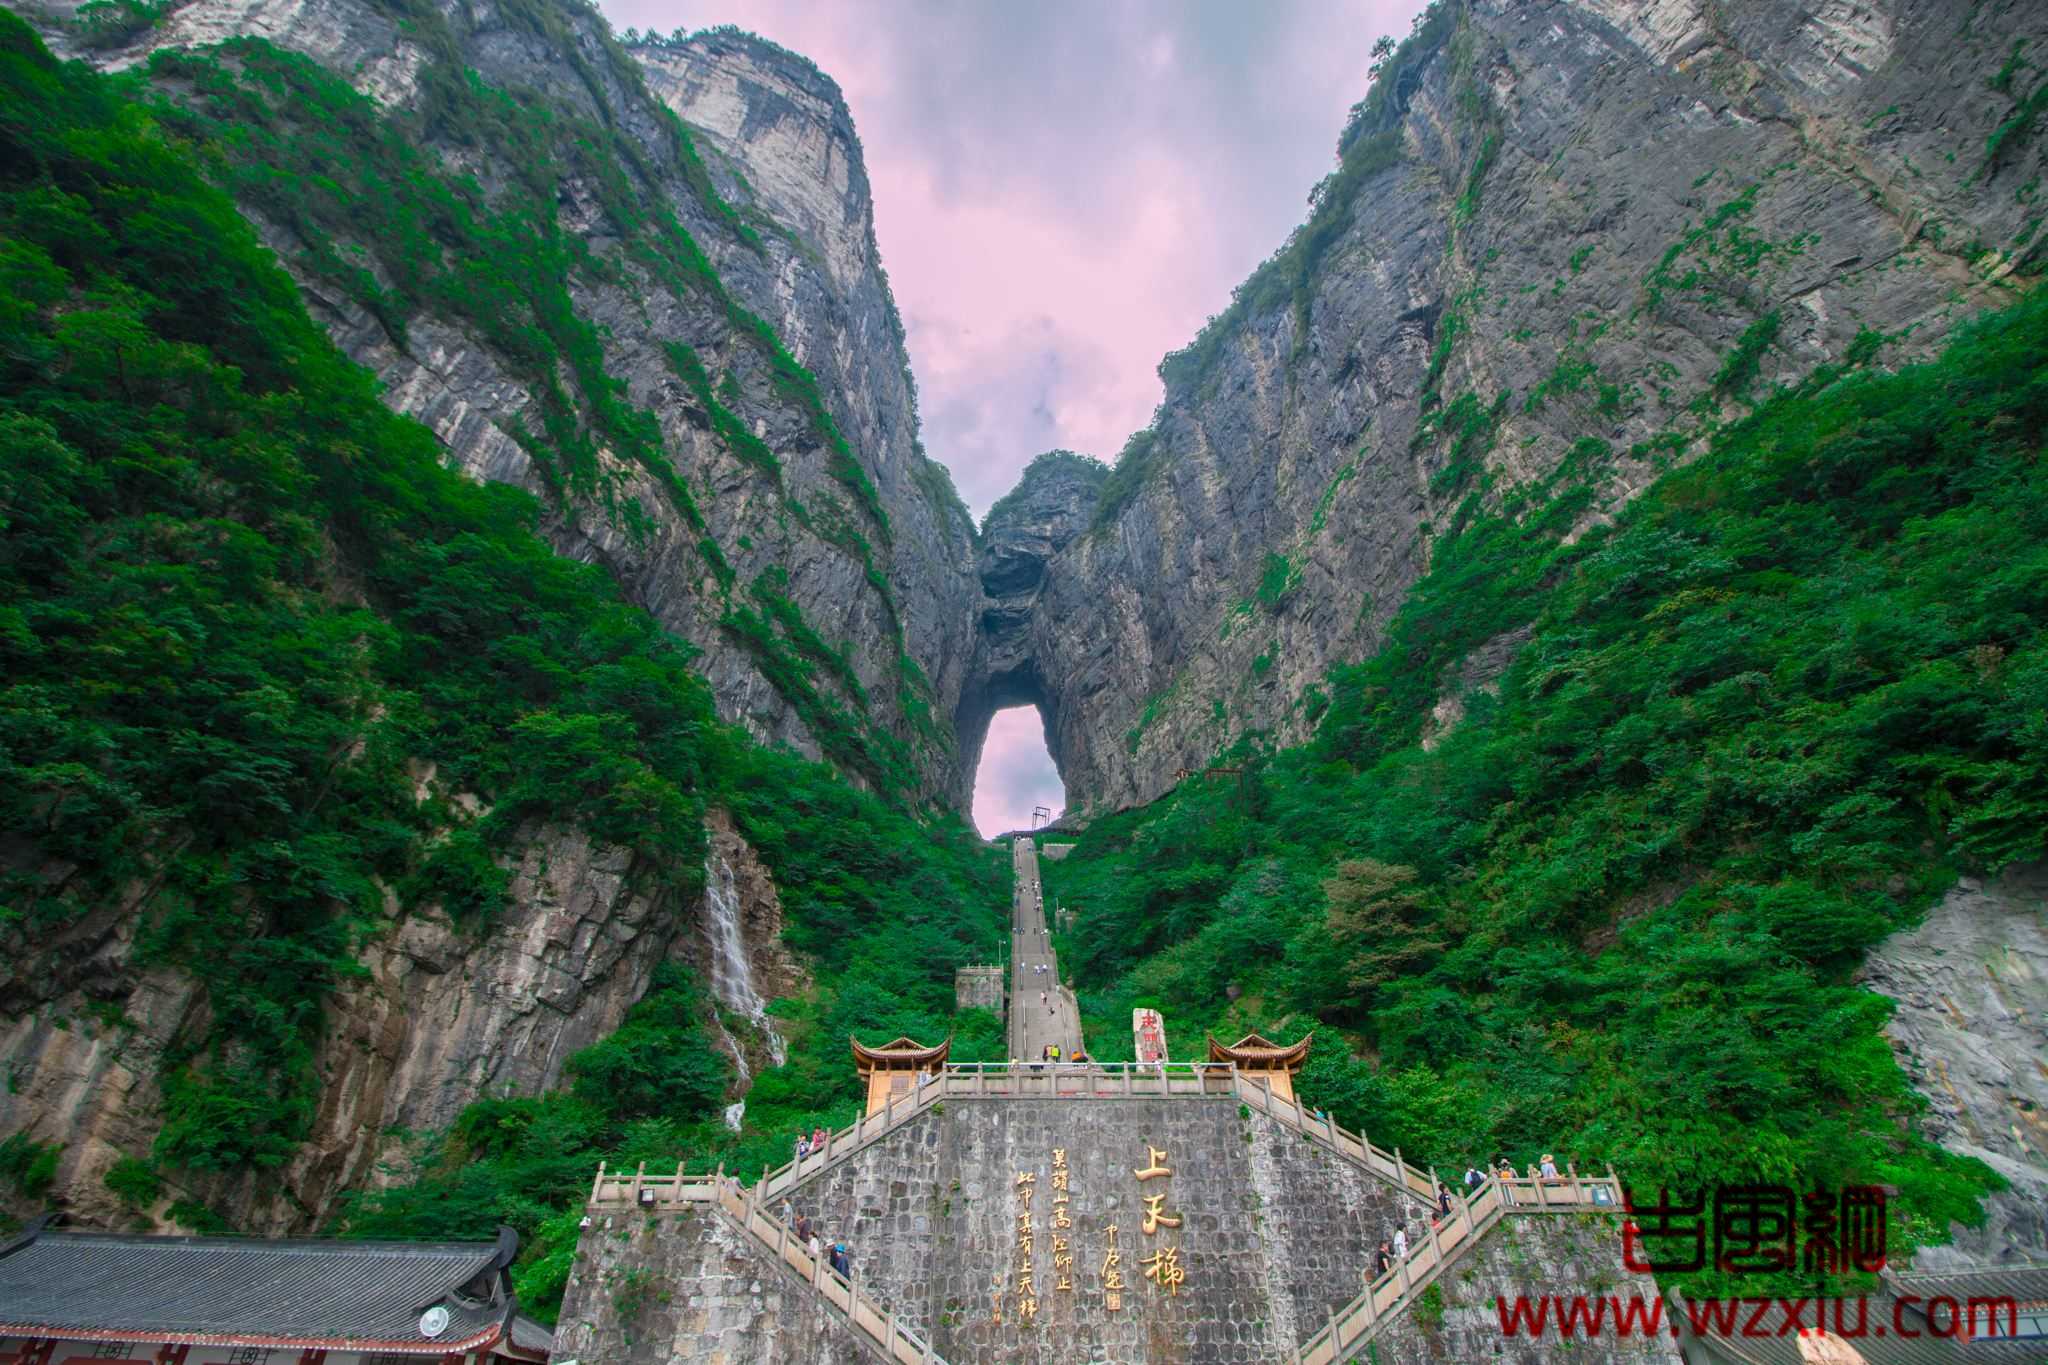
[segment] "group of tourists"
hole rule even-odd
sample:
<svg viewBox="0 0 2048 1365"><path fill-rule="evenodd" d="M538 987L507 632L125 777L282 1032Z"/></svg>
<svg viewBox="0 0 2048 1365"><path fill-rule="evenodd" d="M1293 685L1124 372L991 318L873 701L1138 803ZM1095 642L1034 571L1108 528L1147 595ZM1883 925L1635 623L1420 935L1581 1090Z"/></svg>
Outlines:
<svg viewBox="0 0 2048 1365"><path fill-rule="evenodd" d="M844 1242L835 1242L826 1247L809 1214L795 1211L790 1201L785 1200L781 1209L783 1223L790 1227L799 1245L806 1249L814 1260L822 1256L833 1271L850 1280L851 1276L851 1250Z"/></svg>
<svg viewBox="0 0 2048 1365"><path fill-rule="evenodd" d="M1524 1178L1550 1185L1562 1184L1577 1177L1573 1163L1566 1161L1562 1174L1552 1153L1544 1153L1535 1161L1528 1163L1526 1177L1519 1175L1514 1165L1504 1156L1499 1156L1483 1171L1477 1167L1468 1167L1465 1177L1468 1198L1490 1175L1502 1181L1502 1196L1508 1204L1516 1203L1513 1182Z"/></svg>
<svg viewBox="0 0 2048 1365"><path fill-rule="evenodd" d="M826 1130L822 1126L817 1128L809 1135L799 1134L794 1141L795 1159L800 1162L815 1152L820 1152L824 1149L827 1138Z"/></svg>
<svg viewBox="0 0 2048 1365"><path fill-rule="evenodd" d="M1516 1202L1512 1182L1521 1179L1513 1165L1503 1156L1484 1166L1468 1166L1463 1178L1465 1199L1472 1198L1487 1179L1496 1177L1502 1181L1502 1196L1509 1205ZM1382 1240L1373 1255L1370 1279L1375 1284L1395 1269L1409 1255L1411 1244L1406 1224L1397 1226L1390 1237ZM1576 1176L1572 1163L1566 1162L1561 1172L1553 1154L1546 1153L1528 1164L1528 1178L1546 1184L1562 1184ZM1440 1226L1451 1214L1457 1198L1448 1185L1439 1180L1431 1202L1434 1209L1431 1225Z"/></svg>

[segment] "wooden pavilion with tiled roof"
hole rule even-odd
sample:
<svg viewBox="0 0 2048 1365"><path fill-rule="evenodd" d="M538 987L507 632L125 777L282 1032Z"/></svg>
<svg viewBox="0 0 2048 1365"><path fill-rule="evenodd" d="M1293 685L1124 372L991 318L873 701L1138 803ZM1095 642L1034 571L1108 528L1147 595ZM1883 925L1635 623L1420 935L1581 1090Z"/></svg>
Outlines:
<svg viewBox="0 0 2048 1365"><path fill-rule="evenodd" d="M134 1235L50 1230L43 1219L0 1247L0 1365L224 1365L261 1360L273 1365L392 1365L407 1360L445 1365L502 1365L547 1361L553 1345L548 1328L520 1314L508 1272L519 1242L509 1228L493 1243L423 1243Z"/></svg>
<svg viewBox="0 0 2048 1365"><path fill-rule="evenodd" d="M1234 1044L1225 1045L1212 1035L1206 1035L1211 1063L1231 1063L1247 1076L1265 1083L1276 1098L1292 1099L1294 1094L1293 1078L1305 1061L1314 1035L1313 1031L1295 1043L1286 1045L1275 1043L1256 1033L1249 1033Z"/></svg>
<svg viewBox="0 0 2048 1365"><path fill-rule="evenodd" d="M904 1035L877 1047L864 1046L856 1037L851 1039L852 1053L859 1077L867 1090L867 1113L877 1112L887 1105L891 1097L912 1093L919 1073L936 1074L943 1071L950 1053L951 1036L937 1046L925 1047Z"/></svg>

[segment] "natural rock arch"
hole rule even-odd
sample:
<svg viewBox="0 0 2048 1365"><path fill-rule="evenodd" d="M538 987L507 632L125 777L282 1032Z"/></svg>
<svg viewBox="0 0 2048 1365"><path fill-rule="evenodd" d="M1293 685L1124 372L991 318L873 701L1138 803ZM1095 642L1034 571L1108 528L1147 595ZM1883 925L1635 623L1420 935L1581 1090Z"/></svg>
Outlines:
<svg viewBox="0 0 2048 1365"><path fill-rule="evenodd" d="M1060 680L1043 669L1036 637L1037 609L1051 561L1091 524L1108 471L1098 460L1058 449L1038 455L1026 469L1016 488L994 504L984 522L977 564L982 593L977 612L972 660L955 713L960 787L956 800L961 811L969 810L989 725L996 711L1026 705L1036 708L1044 726L1048 751L1064 783L1068 776L1059 738Z"/></svg>

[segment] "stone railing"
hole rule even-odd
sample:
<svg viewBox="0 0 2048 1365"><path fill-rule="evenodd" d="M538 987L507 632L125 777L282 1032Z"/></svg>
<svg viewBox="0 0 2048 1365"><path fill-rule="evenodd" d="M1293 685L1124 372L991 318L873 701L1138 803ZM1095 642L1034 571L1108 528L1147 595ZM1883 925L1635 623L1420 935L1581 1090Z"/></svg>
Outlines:
<svg viewBox="0 0 2048 1365"><path fill-rule="evenodd" d="M1362 1135L1348 1131L1326 1116L1305 1108L1297 1097L1284 1100L1274 1095L1264 1083L1238 1073L1234 1078L1234 1094L1250 1108L1268 1115L1303 1136L1420 1199L1433 1204L1437 1183L1434 1172L1419 1169L1403 1160L1398 1147L1390 1151L1378 1148Z"/></svg>
<svg viewBox="0 0 2048 1365"><path fill-rule="evenodd" d="M756 1188L764 1201L779 1197L861 1151L944 1100L1011 1100L1236 1099L1419 1198L1427 1201L1434 1192L1434 1176L1403 1161L1398 1149L1388 1151L1291 1101L1274 1099L1265 1083L1239 1072L1231 1063L1044 1063L959 1063L922 1076L912 1090L890 1098L884 1108L861 1116L853 1125L831 1133L814 1152L763 1173ZM666 1206L702 1197L689 1193L689 1184L713 1178L610 1173L602 1167L590 1200L593 1205L645 1202Z"/></svg>
<svg viewBox="0 0 2048 1365"><path fill-rule="evenodd" d="M850 1157L944 1100L977 1100L1181 1098L1227 1098L1235 1093L1235 1068L1228 1064L1194 1063L1045 1063L951 1064L941 1072L923 1074L911 1091L891 1097L883 1109L865 1115L845 1129L829 1134L817 1150L764 1174L758 1187L764 1199L780 1196Z"/></svg>
<svg viewBox="0 0 2048 1365"><path fill-rule="evenodd" d="M1378 1279L1368 1278L1361 1295L1330 1316L1328 1322L1289 1356L1289 1365L1337 1365L1352 1358L1456 1260L1475 1246L1493 1226L1507 1216L1622 1210L1621 1184L1611 1171L1604 1177L1567 1176L1552 1181L1534 1178L1488 1179L1467 1199L1454 1195L1451 1213L1431 1223L1424 1237Z"/></svg>

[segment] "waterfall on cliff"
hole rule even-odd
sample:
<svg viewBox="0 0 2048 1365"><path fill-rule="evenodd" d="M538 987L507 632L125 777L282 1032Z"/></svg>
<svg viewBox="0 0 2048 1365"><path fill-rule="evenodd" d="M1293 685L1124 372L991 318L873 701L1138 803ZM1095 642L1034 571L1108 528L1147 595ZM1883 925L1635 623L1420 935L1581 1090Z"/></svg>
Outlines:
<svg viewBox="0 0 2048 1365"><path fill-rule="evenodd" d="M712 992L718 1004L747 1018L761 1033L773 1064L780 1065L786 1058L785 1045L768 1014L754 981L741 926L741 908L735 875L728 860L714 849L706 867L706 922ZM719 1020L715 1021L735 1060L738 1085L743 1093L752 1078L744 1049ZM739 1130L746 1106L743 1098L726 1107L724 1117L728 1128Z"/></svg>

